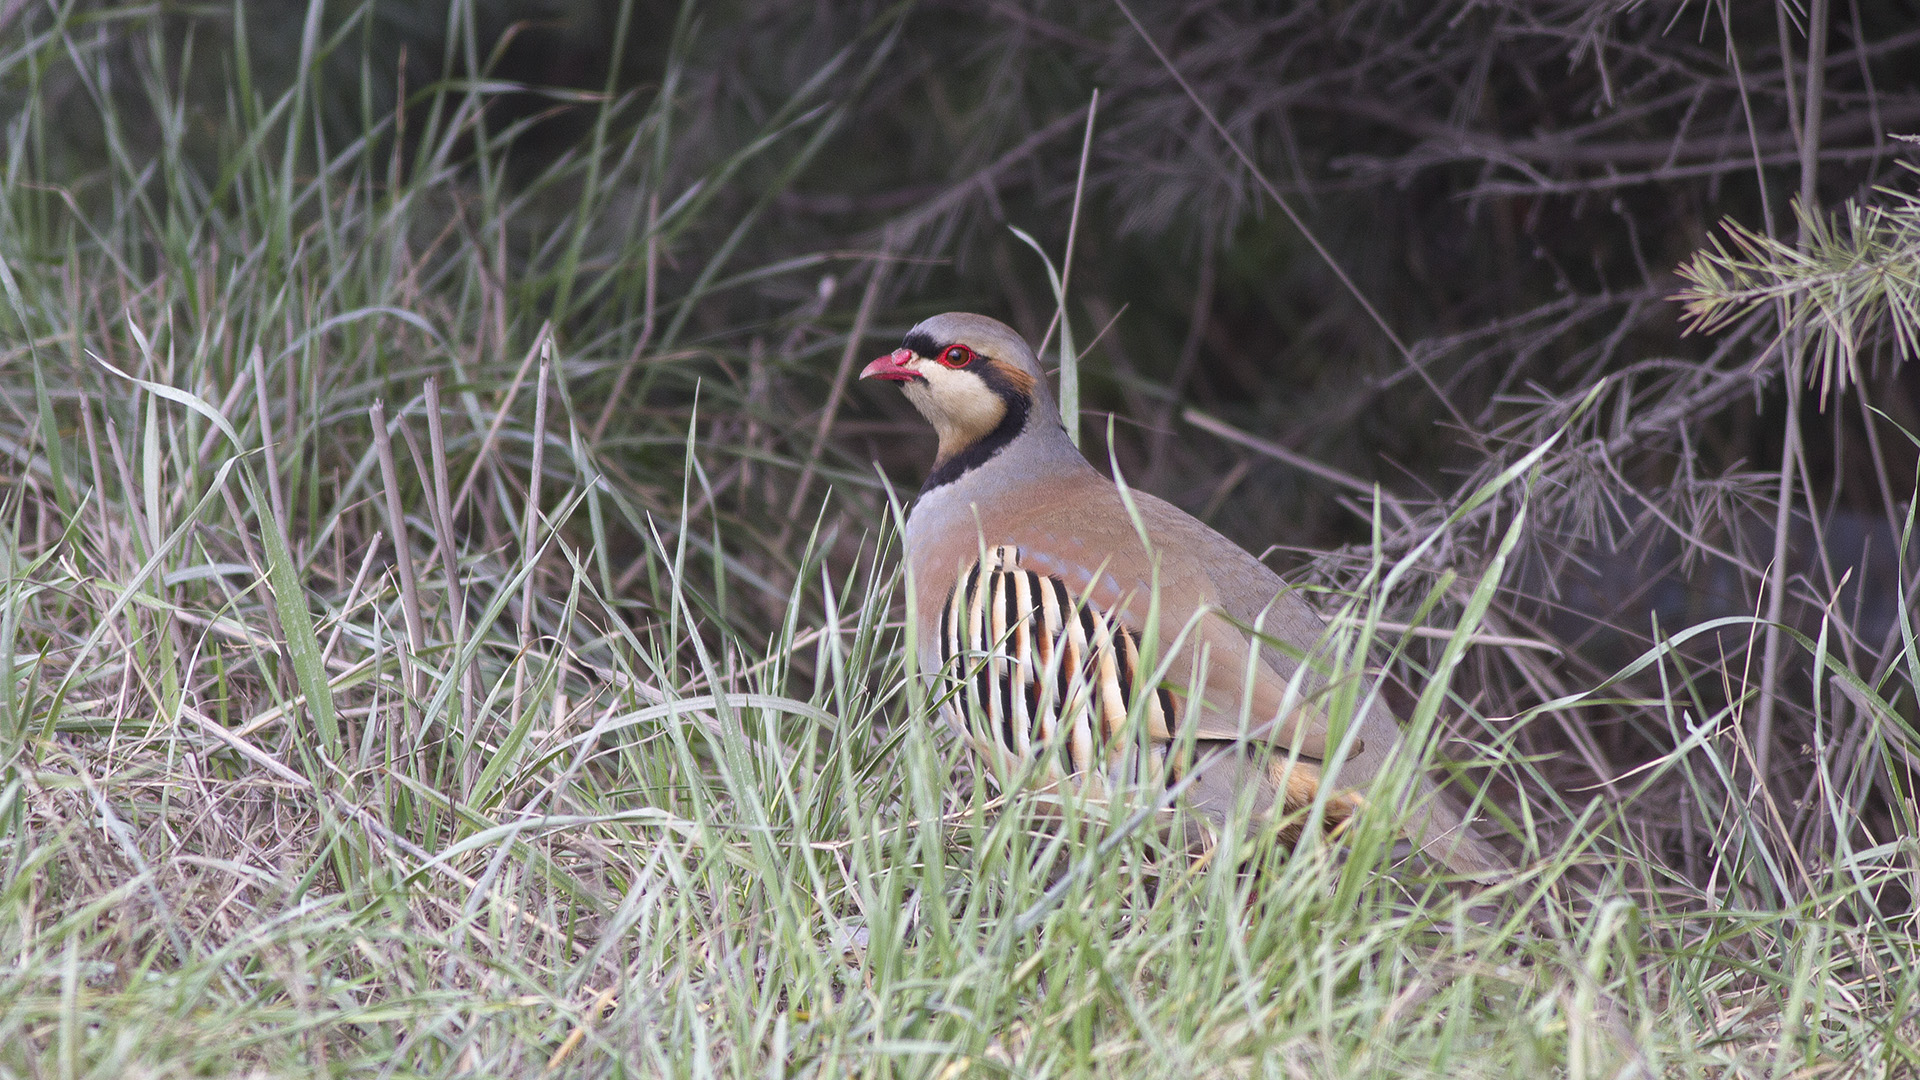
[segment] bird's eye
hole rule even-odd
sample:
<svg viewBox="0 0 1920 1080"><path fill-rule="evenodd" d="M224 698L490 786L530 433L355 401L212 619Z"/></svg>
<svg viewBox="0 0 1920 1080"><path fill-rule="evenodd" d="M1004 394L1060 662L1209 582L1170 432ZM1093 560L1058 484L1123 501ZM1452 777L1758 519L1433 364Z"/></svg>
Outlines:
<svg viewBox="0 0 1920 1080"><path fill-rule="evenodd" d="M975 359L975 353L965 345L955 344L946 348L938 357L939 361L946 366L957 369L965 367Z"/></svg>

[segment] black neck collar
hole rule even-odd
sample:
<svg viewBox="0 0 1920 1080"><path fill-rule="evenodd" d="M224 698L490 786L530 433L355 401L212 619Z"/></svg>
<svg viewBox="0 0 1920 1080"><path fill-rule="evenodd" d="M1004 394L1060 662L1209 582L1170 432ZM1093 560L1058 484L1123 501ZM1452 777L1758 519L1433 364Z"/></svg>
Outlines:
<svg viewBox="0 0 1920 1080"><path fill-rule="evenodd" d="M948 458L931 472L920 490L923 495L952 482L989 460L1003 449L1025 429L1029 416L1031 398L990 377L985 380L1006 405L1006 411L999 423L987 434Z"/></svg>

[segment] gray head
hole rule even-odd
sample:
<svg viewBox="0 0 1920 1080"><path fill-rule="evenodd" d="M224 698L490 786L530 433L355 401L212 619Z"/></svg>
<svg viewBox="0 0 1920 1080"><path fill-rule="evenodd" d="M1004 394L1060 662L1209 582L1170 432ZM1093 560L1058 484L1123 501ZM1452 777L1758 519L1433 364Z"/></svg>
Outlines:
<svg viewBox="0 0 1920 1080"><path fill-rule="evenodd" d="M937 486L936 478L956 476L993 455L1023 432L1043 427L1058 429L1057 413L1044 373L1032 350L1014 330L997 320L975 314L946 312L923 321L906 334L902 347L866 366L860 377L900 382L905 395L935 428L940 444L929 486Z"/></svg>

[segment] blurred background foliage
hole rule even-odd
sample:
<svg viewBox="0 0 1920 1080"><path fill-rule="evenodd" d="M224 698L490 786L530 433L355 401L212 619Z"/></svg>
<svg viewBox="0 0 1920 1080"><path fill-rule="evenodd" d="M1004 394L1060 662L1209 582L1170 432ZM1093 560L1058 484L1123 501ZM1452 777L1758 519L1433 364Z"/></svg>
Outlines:
<svg viewBox="0 0 1920 1080"><path fill-rule="evenodd" d="M1799 169L1791 6L1637 3L1335 4L1137 3L1136 14L1260 168L1295 204L1447 397L1442 402L1275 207L1116 5L1066 3L669 3L608 0L328 5L335 33L312 104L338 146L360 137L384 117L449 71L489 92L470 139L489 141L508 179L533 177L592 137L629 140L657 94L675 94L678 121L649 190L670 196L765 135L768 119L789 112L788 144L748 158L711 197L725 209L663 237L663 290L670 296L743 214L754 220L729 260L735 269L819 261L700 302L689 325L707 339L842 330L880 251L893 257L870 350L925 313L967 307L1006 318L1037 341L1052 314L1044 268L1005 228L1012 223L1063 250L1087 101L1100 89L1070 309L1082 342L1105 329L1087 376L1091 404L1117 416L1121 465L1215 514L1239 537L1321 544L1363 538L1365 526L1281 462L1260 462L1235 480L1239 498L1173 479L1226 475L1242 454L1182 427L1170 403L1181 400L1410 497L1448 491L1482 448L1452 421L1494 428L1531 389L1554 393L1655 358L1698 363L1716 343L1680 335L1673 271L1725 219L1791 235ZM1865 194L1915 151L1887 136L1920 129L1920 8L1899 0L1858 0L1834 7L1818 160L1821 205ZM99 56L102 85L141 113L150 79L175 80L185 150L215 156L228 123L235 49L250 53L252 92L271 101L298 69L308 5L291 0L160 8L182 57L155 56L138 34ZM580 296L542 271L543 217L565 213L567 192L549 187L515 211L519 243L505 250L512 286L532 311L547 301L568 341L588 341L636 298L629 287ZM1699 466L1711 472L1778 459L1778 387L1759 387L1760 404L1695 417ZM1872 510L1881 502L1844 408L1808 418L1816 478L1849 506ZM159 117L150 122L61 124L48 161L78 179L119 139L133 155L160 150ZM1914 430L1914 387L1892 363L1870 363L1875 403ZM599 268L631 286L633 253L607 241L630 223L607 221ZM892 445L894 431L863 448L911 480L923 449ZM372 135L414 151L436 131L416 114ZM834 371L825 363L790 366L791 392L817 400ZM71 77L35 88L90 119L94 105ZM860 415L899 414L898 403L854 394ZM34 6L20 3L5 18L32 23ZM104 36L129 29L120 16L97 27ZM794 144L821 141L797 162Z"/></svg>
<svg viewBox="0 0 1920 1080"><path fill-rule="evenodd" d="M1089 407L1115 415L1120 465L1253 546L1364 541L1367 523L1333 503L1324 483L1184 426L1175 403L1188 404L1410 498L1444 495L1485 450L1480 439L1539 394L1563 394L1606 373L1709 358L1717 342L1681 334L1672 272L1724 219L1791 236L1800 169L1795 95L1806 81L1790 5L1496 3L1467 5L1139 3L1135 13L1266 176L1291 200L1412 352L1403 356L1274 206L1117 6L1098 4L480 2L470 5L377 3L345 30L315 104L341 144L369 125L442 74L494 83L472 138L490 140L509 179L535 176L595 134L624 141L659 93L675 94L677 122L648 189L669 199L766 134L768 119L788 113L793 126L703 196L719 205L662 236L663 295L682 293L737 220L753 219L728 260L735 272L803 258L807 266L699 301L680 333L736 346L758 338L781 369L767 399L818 407L835 367L809 347L846 327L866 279L887 265L867 351L922 315L957 307L996 314L1038 340L1052 312L1044 269L1006 225L1065 248L1086 104L1100 90L1069 309L1082 342L1104 330L1087 373ZM1820 205L1865 195L1915 151L1887 136L1920 129L1920 8L1898 0L1862 0L1834 7L1817 156ZM517 208L506 268L526 311L552 305L564 340L580 345L625 315L639 292L633 257L641 197L588 246L617 283L585 295L542 272L543 220L568 206L564 184ZM218 142L229 84L219 54L244 40L262 82L296 69L306 5L285 0L172 14L175 33L199 52L180 119L204 141ZM1648 445L1634 462L1633 479L1662 488L1681 467L1713 475L1778 462L1783 395L1778 384L1756 380L1751 397L1688 415L1692 445ZM1813 481L1838 505L1874 514L1883 508L1855 411L1840 404L1804 418ZM855 391L840 446L913 483L928 439L897 402ZM1913 377L1870 350L1870 398L1909 430L1920 430ZM1911 474L1911 452L1883 444L1894 475ZM141 58L129 54L121 92L137 94ZM71 127L78 162L102 133ZM426 117L412 116L400 140L432 137ZM604 121L601 94L622 104Z"/></svg>

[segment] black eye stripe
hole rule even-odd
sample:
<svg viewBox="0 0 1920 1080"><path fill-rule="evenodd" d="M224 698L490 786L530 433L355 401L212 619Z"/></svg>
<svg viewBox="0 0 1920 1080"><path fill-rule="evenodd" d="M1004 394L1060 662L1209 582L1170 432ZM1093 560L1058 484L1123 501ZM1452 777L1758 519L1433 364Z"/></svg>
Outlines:
<svg viewBox="0 0 1920 1080"><path fill-rule="evenodd" d="M930 359L938 356L942 348L942 343L924 332L914 332L907 334L902 343L903 347L919 355Z"/></svg>

